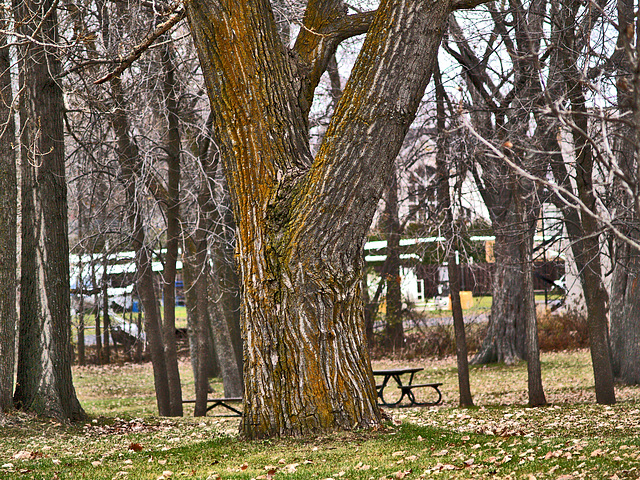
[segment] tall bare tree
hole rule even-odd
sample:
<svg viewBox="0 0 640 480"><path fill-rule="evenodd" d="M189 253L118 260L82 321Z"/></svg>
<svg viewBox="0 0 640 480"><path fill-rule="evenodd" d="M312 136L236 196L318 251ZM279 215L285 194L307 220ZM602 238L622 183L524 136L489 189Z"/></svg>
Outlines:
<svg viewBox="0 0 640 480"><path fill-rule="evenodd" d="M530 149L536 142L530 131L530 113L541 97L541 86L533 68L539 45L545 1L533 1L524 6L517 0L499 6L490 4L487 8L492 20L492 31L485 35L486 42L476 49L472 48L467 36L477 34L466 32L453 17L450 24L452 42L445 44L446 50L462 65L471 98L469 109L473 128L485 138L499 145L514 162L544 171L545 156L532 154ZM515 183L510 166L480 144L472 161L472 172L489 214L495 236L494 252L495 262L492 291L492 307L487 335L473 360L476 364L500 361L510 363L526 358L526 308L535 311L533 305L527 307L525 302L533 300L524 289L526 271L532 268L532 257L523 257L522 241L531 242L534 231L527 226L537 219L540 206L536 183L529 181ZM497 58L507 51L512 62L502 62ZM494 68L494 60L499 67Z"/></svg>
<svg viewBox="0 0 640 480"><path fill-rule="evenodd" d="M622 0L617 3L618 38L607 73L617 75L616 90L617 109L622 120L611 125L614 134L612 144L616 167L619 173L615 181L616 211L616 222L630 238L640 241L640 162L640 74L638 70L640 54L637 32L634 26L634 1ZM614 376L625 384L640 384L640 293L638 287L640 275L640 251L620 239L615 241L614 268L611 289L610 322L610 340L612 351L612 367Z"/></svg>
<svg viewBox="0 0 640 480"><path fill-rule="evenodd" d="M63 419L78 419L84 416L72 383L71 354L69 251L67 220L67 191L65 165L63 113L64 109L63 94L59 81L61 66L56 47L58 40L56 2L50 1L38 2L17 0L13 3L18 35L22 40L19 47L22 180L22 278L17 383L14 399L17 406L26 410Z"/></svg>
<svg viewBox="0 0 640 480"><path fill-rule="evenodd" d="M446 93L442 84L442 77L438 65L435 75L436 105L437 116L436 123L438 136L436 145L437 195L439 207L444 218L444 225L447 254L449 284L456 348L457 371L459 390L459 405L465 407L474 406L470 388L469 368L465 329L460 294L460 285L459 270L455 260L455 253L457 247L455 221L451 199L449 173L453 168L447 165L447 139L445 101Z"/></svg>
<svg viewBox="0 0 640 480"><path fill-rule="evenodd" d="M593 22L592 13L585 13L580 2L573 0L563 0L552 5L552 16L558 33L557 40L558 58L561 67L560 76L571 109L564 120L568 122L574 149L575 165L575 191L572 196L592 212L596 212L597 199L594 182L594 167L596 154L589 133L589 108L582 71L578 67L579 62L578 55L588 46L588 31ZM589 338L594 375L597 402L603 404L615 404L615 396L610 349L608 340L607 309L607 293L603 283L600 253L600 227L597 218L579 210L569 214L573 216L578 215L577 222L566 220L566 224L572 244L572 249L581 280L587 307ZM556 168L557 181L568 190L574 191L565 172L559 172Z"/></svg>
<svg viewBox="0 0 640 480"><path fill-rule="evenodd" d="M3 10L0 19L0 180L0 412L11 409L13 405L12 399L15 367L15 342L17 319L16 305L17 271L17 181L16 158L14 145L15 131L13 101L11 83L9 49L7 40L8 10Z"/></svg>

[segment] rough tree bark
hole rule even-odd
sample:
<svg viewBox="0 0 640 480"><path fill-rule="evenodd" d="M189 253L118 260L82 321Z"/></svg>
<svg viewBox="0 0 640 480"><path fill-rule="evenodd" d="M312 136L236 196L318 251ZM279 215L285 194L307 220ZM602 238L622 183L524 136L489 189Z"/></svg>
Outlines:
<svg viewBox="0 0 640 480"><path fill-rule="evenodd" d="M611 288L610 323L610 342L612 353L612 366L614 377L625 384L640 384L640 307L640 253L623 242L617 240L614 259L614 270ZM614 64L619 76L617 87L618 108L622 117L630 118L632 122L620 124L613 141L617 163L621 171L630 179L640 177L636 172L640 173L640 146L637 142L640 138L640 72L638 68L640 46L637 42L634 50L632 44L634 28L634 0L620 0L618 4L618 24L619 32L617 45L619 58ZM634 196L640 197L640 186L636 183L634 193L618 184L615 194L619 202L617 222L627 235L640 240L640 209L634 209ZM632 58L635 62L637 68L633 68ZM627 82L620 81L623 77Z"/></svg>
<svg viewBox="0 0 640 480"><path fill-rule="evenodd" d="M294 52L288 53L279 39L269 1L189 0L185 4L206 81L237 223L237 242L243 288L242 305L245 369L245 404L241 430L247 438L287 435L378 425L381 420L369 358L365 347L361 295L362 252L365 236L396 157L431 74L444 23L453 6L449 1L429 3L414 0L382 1L372 21L361 52L315 159L310 156L306 120L316 84L338 42L357 31L358 21L372 18L369 14L346 16L341 1L310 0Z"/></svg>
<svg viewBox="0 0 640 480"><path fill-rule="evenodd" d="M490 200L489 194L482 195L489 209L495 235L494 252L495 259L492 288L492 305L488 330L480 349L473 358L473 364L483 364L497 362L512 364L525 358L525 317L524 306L525 298L523 272L525 260L519 247L519 240L522 236L518 217L515 210L514 192L503 186L499 189L500 184L494 176L495 188Z"/></svg>
<svg viewBox="0 0 640 480"><path fill-rule="evenodd" d="M0 136L0 412L10 410L13 406L13 389L15 366L15 342L17 319L16 305L17 267L17 181L16 158L14 149L15 127L13 116L13 97L11 87L9 50L5 31L7 22L6 16L9 11L5 10L0 15L0 121L1 125Z"/></svg>
<svg viewBox="0 0 640 480"><path fill-rule="evenodd" d="M19 45L21 142L21 159L23 167L23 223L21 307L17 380L14 402L21 408L40 414L66 420L77 420L85 416L76 396L71 375L69 247L67 232L67 198L64 149L63 96L58 77L61 70L60 62L53 47L58 41L56 7L53 1L36 2L28 0L21 0L13 3L18 31L26 40Z"/></svg>

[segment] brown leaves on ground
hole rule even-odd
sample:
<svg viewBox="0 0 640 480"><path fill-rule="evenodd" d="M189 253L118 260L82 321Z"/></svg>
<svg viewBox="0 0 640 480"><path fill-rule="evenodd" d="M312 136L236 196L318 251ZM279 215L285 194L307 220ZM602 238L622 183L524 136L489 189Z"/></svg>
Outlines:
<svg viewBox="0 0 640 480"><path fill-rule="evenodd" d="M101 424L96 421L93 423L86 424L84 427L85 432L90 435L118 435L136 433L147 433L157 431L163 429L162 425L146 423L144 419L133 419L128 421L117 418L109 423Z"/></svg>

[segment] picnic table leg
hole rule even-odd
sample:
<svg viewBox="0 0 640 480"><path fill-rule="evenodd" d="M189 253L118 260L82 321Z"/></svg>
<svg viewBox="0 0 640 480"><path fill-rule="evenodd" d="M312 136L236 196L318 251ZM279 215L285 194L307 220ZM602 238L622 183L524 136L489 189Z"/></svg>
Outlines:
<svg viewBox="0 0 640 480"><path fill-rule="evenodd" d="M416 401L413 391L407 389L406 393L410 401L413 406L432 406L437 405L441 402L442 398L442 394L438 386L434 385L429 387L433 388L438 394L438 399L434 402L420 402Z"/></svg>
<svg viewBox="0 0 640 480"><path fill-rule="evenodd" d="M389 376L385 376L383 383L379 386L378 391L378 396L381 401L383 406L390 407L394 407L400 404L405 397L406 393L402 388L402 382L398 375L393 375ZM394 379L398 386L398 390L400 390L400 396L398 400L394 402L387 402L384 398L384 389L388 384L390 378Z"/></svg>

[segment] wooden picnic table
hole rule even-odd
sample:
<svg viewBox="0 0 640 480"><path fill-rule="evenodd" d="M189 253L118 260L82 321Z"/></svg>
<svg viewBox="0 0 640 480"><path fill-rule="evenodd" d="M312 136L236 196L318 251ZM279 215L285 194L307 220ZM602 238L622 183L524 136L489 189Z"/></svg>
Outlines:
<svg viewBox="0 0 640 480"><path fill-rule="evenodd" d="M373 371L374 376L383 377L382 383L376 385L377 393L382 405L388 407L395 407L399 405L406 396L409 401L409 406L427 406L436 405L440 403L442 399L442 394L439 389L442 383L434 383L414 384L413 381L415 373L425 370L421 367L410 367L404 368L377 370ZM433 402L421 402L417 401L413 390L427 387L434 389L438 395L438 399ZM391 379L394 380L398 390L400 390L399 398L395 401L387 401L384 397L385 388L388 386ZM403 383L402 376L410 375L407 383Z"/></svg>
<svg viewBox="0 0 640 480"><path fill-rule="evenodd" d="M218 415L221 416L242 416L242 411L230 405L233 403L241 403L244 399L241 397L227 397L223 398L208 398L206 403L211 404L206 408L207 413L217 406L221 406L234 413L230 415ZM196 400L182 400L182 404L189 403L196 403Z"/></svg>

